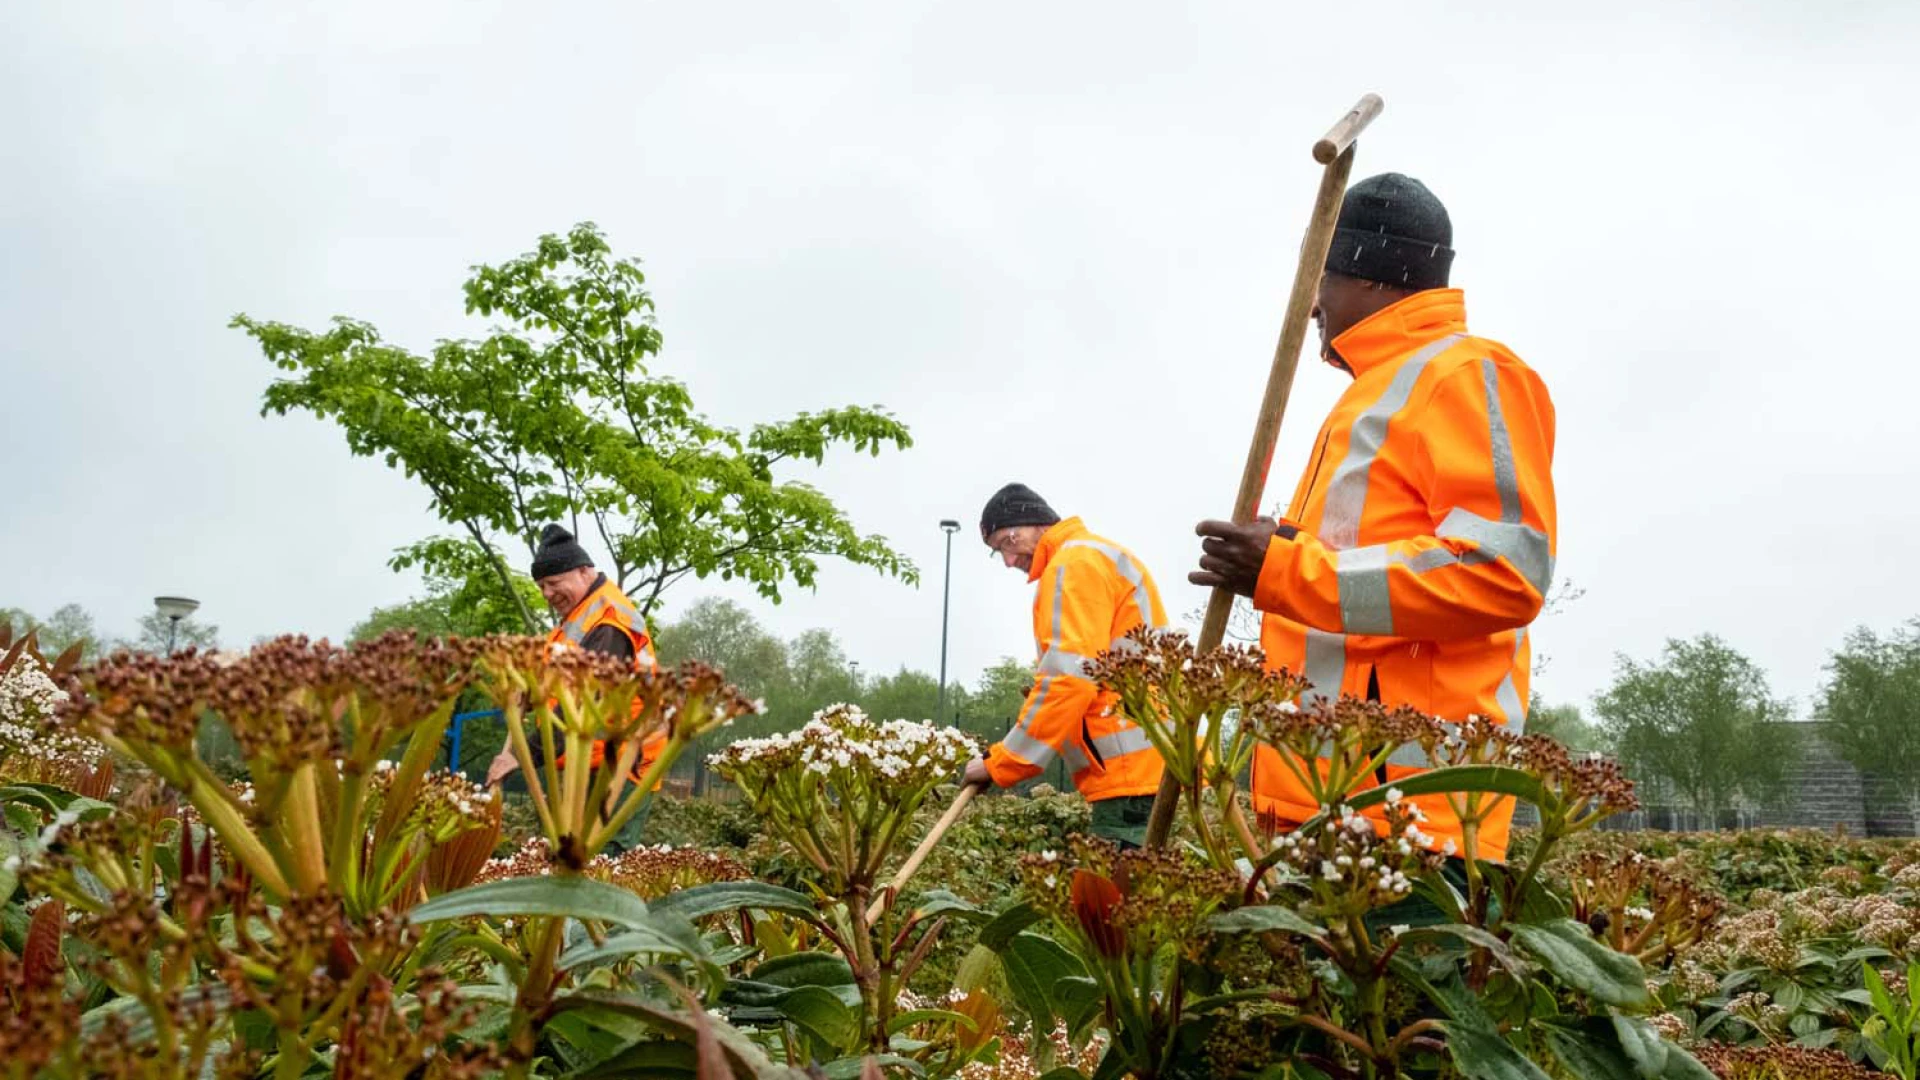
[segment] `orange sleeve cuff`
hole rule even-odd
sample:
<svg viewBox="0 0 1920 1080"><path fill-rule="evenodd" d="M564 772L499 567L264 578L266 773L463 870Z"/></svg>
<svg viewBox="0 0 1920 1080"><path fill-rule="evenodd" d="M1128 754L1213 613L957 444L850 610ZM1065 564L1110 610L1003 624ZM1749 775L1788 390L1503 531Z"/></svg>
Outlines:
<svg viewBox="0 0 1920 1080"><path fill-rule="evenodd" d="M1012 786L1042 773L1043 769L1033 764L1022 761L1005 748L1004 744L994 743L983 760L995 785L1003 788Z"/></svg>

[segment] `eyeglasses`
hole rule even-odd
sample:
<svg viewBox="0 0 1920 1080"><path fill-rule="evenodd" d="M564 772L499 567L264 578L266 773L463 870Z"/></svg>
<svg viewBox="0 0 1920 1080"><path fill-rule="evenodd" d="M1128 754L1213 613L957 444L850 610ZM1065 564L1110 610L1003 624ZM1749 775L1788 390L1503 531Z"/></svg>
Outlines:
<svg viewBox="0 0 1920 1080"><path fill-rule="evenodd" d="M1019 539L1020 535L1017 530L1007 530L1005 535L999 541L993 541L988 543L990 557L1004 557L1017 555L1021 553L1010 550L1012 545Z"/></svg>

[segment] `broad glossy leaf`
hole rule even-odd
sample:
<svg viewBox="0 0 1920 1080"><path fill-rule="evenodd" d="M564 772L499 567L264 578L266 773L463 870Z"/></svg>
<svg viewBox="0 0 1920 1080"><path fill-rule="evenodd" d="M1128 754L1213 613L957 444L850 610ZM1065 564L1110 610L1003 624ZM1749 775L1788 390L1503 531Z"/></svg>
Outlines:
<svg viewBox="0 0 1920 1080"><path fill-rule="evenodd" d="M926 893L912 910L914 914L928 919L942 915L957 915L972 921L985 921L990 917L980 907L961 898L948 890L936 889Z"/></svg>
<svg viewBox="0 0 1920 1080"><path fill-rule="evenodd" d="M949 1010L928 1008L911 1010L897 1014L893 1017L888 1026L888 1034L892 1035L921 1023L933 1021L951 1022L958 1024L961 1030L972 1030L974 1022L963 1014Z"/></svg>
<svg viewBox="0 0 1920 1080"><path fill-rule="evenodd" d="M696 1077L697 1060L695 1048L690 1044L672 1040L650 1039L635 1044L602 1061L571 1074L572 1080L622 1080L636 1076L657 1077L666 1080Z"/></svg>
<svg viewBox="0 0 1920 1080"><path fill-rule="evenodd" d="M1326 929L1301 916L1291 908L1281 905L1260 905L1240 908L1230 912L1213 916L1208 922L1208 928L1216 933L1225 934L1256 933L1275 931L1298 934L1316 938L1324 937Z"/></svg>
<svg viewBox="0 0 1920 1080"><path fill-rule="evenodd" d="M131 997L118 997L87 1012L81 1018L81 1032L84 1037L94 1035L112 1018L116 1017L125 1023L125 1034L130 1045L149 1043L156 1037L152 1016L139 1000ZM221 983L205 983L185 990L183 995L185 1007L197 1007L199 1002L210 1002L216 1012L225 1009L231 997L228 987Z"/></svg>
<svg viewBox="0 0 1920 1080"><path fill-rule="evenodd" d="M649 912L645 923L612 936L597 945L589 938L563 954L557 966L563 971L644 953L676 956L703 962L710 958L706 942L686 920L657 912Z"/></svg>
<svg viewBox="0 0 1920 1080"><path fill-rule="evenodd" d="M1593 938L1585 926L1570 919L1538 924L1518 924L1513 927L1514 941L1535 958L1561 982L1606 1004L1632 1009L1644 1008L1651 1002L1646 988L1644 970L1635 958L1615 951Z"/></svg>
<svg viewBox="0 0 1920 1080"><path fill-rule="evenodd" d="M896 1076L902 1073L917 1077L926 1076L925 1068L912 1059L895 1054L863 1055L838 1059L820 1067L827 1080L859 1080L866 1063L870 1058L885 1076Z"/></svg>
<svg viewBox="0 0 1920 1080"><path fill-rule="evenodd" d="M1498 1034L1491 1026L1449 1020L1442 1022L1450 1055L1463 1075L1474 1080L1548 1080L1547 1075Z"/></svg>
<svg viewBox="0 0 1920 1080"><path fill-rule="evenodd" d="M833 1055L851 1049L858 1036L860 1017L857 1008L851 1008L825 987L803 986L789 991L773 1007L785 1018L802 1028Z"/></svg>
<svg viewBox="0 0 1920 1080"><path fill-rule="evenodd" d="M1648 1074L1643 1072L1620 1044L1616 1032L1606 1018L1591 1017L1576 1025L1558 1024L1539 1024L1535 1030L1543 1034L1548 1047L1573 1080L1657 1080L1658 1073Z"/></svg>
<svg viewBox="0 0 1920 1080"><path fill-rule="evenodd" d="M557 916L604 922L627 927L640 927L647 923L648 907L636 894L614 885L581 877L522 877L489 882L447 893L412 908L407 917L416 924L476 916L500 917Z"/></svg>
<svg viewBox="0 0 1920 1080"><path fill-rule="evenodd" d="M1064 978L1087 975L1085 967L1071 952L1052 940L1030 932L1022 932L1013 936L999 955L1011 990L1017 1002L1041 1030L1050 1029L1054 1020L1062 1015L1053 995L1054 989Z"/></svg>
<svg viewBox="0 0 1920 1080"><path fill-rule="evenodd" d="M1532 967L1513 952L1509 944L1486 930L1471 925L1455 923L1414 928L1400 933L1397 939L1405 945L1433 944L1438 945L1463 944L1468 947L1486 950L1496 963L1519 979L1524 979Z"/></svg>
<svg viewBox="0 0 1920 1080"><path fill-rule="evenodd" d="M1023 901L1015 904L997 914L981 928L977 939L978 945L995 950L1001 949L1016 935L1044 918L1044 914L1031 904Z"/></svg>
<svg viewBox="0 0 1920 1080"><path fill-rule="evenodd" d="M1685 1050L1677 1046L1670 1046L1665 1069L1660 1075L1660 1080L1718 1080L1715 1074Z"/></svg>
<svg viewBox="0 0 1920 1080"><path fill-rule="evenodd" d="M741 909L776 911L811 919L819 919L818 907L806 896L796 891L761 882L744 881L709 883L671 893L652 902L650 906L655 911L671 912L689 920Z"/></svg>
<svg viewBox="0 0 1920 1080"><path fill-rule="evenodd" d="M1536 804L1543 800L1543 788L1537 778L1522 770L1503 766L1485 765L1467 765L1441 768L1395 780L1391 787L1375 787L1353 794L1345 804L1357 810L1383 803L1389 791L1396 789L1407 796L1455 792L1492 792L1510 795ZM1316 830L1327 822L1327 815L1317 815L1302 826L1301 831Z"/></svg>
<svg viewBox="0 0 1920 1080"><path fill-rule="evenodd" d="M1078 1033L1105 1003L1105 995L1096 979L1084 976L1069 976L1056 981L1052 993L1054 1002L1070 1033Z"/></svg>
<svg viewBox="0 0 1920 1080"><path fill-rule="evenodd" d="M629 993L603 990L583 990L563 996L554 1002L552 1009L555 1014L576 1010L605 1010L640 1019L672 1038L691 1044L695 1042L699 1035L693 1018L685 1013ZM710 1028L736 1074L752 1077L773 1075L775 1070L765 1054L743 1034L730 1026L715 1022Z"/></svg>
<svg viewBox="0 0 1920 1080"><path fill-rule="evenodd" d="M1642 1018L1613 1014L1610 1019L1621 1049L1643 1077L1654 1080L1664 1074L1671 1045Z"/></svg>

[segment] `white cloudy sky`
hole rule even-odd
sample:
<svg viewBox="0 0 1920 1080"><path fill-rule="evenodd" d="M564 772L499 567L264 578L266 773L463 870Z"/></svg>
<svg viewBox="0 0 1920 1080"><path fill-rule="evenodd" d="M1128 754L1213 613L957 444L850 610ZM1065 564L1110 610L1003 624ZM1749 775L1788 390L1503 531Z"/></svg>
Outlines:
<svg viewBox="0 0 1920 1080"><path fill-rule="evenodd" d="M1365 90L1383 94L1388 110L1361 144L1357 175L1398 170L1423 178L1450 206L1473 329L1506 342L1542 372L1559 407L1560 572L1589 591L1538 629L1548 697L1583 701L1606 683L1615 651L1649 656L1667 635L1722 633L1804 703L1818 684L1823 653L1853 624L1888 626L1920 612L1911 310L1920 250L1914 195L1920 4L1889 2L1513 3L1462 4L768 3L9 4L0 16L0 422L12 461L0 517L0 602L42 611L75 600L124 631L160 591L197 595L230 644L286 629L334 635L417 585L384 569L390 549L436 529L421 492L314 421L257 416L268 365L226 321L236 311L309 325L352 313L406 344L482 331L461 316L458 284L469 264L514 256L540 235L591 218L648 267L667 344L662 364L728 423L842 403L884 403L913 426L917 447L879 460L849 458L809 477L930 572L918 591L844 568L762 618L781 633L832 625L867 671L938 663L942 516L973 523L987 493L1017 477L1145 556L1175 610L1194 607L1192 523L1227 511L1316 177L1307 146ZM956 547L952 669L966 680L997 655L1028 653L1025 584L987 561L970 530ZM1303 365L1269 495L1285 497L1341 376Z"/></svg>

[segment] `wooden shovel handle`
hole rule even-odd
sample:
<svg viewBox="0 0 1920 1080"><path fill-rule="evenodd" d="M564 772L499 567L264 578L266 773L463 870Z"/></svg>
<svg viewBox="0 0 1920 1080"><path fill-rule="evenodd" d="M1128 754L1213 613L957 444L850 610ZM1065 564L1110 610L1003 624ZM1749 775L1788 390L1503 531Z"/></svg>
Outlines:
<svg viewBox="0 0 1920 1080"><path fill-rule="evenodd" d="M1358 136L1380 113L1384 106L1383 100L1376 94L1368 93L1315 144L1312 151L1314 159L1322 165L1330 164L1355 141Z"/></svg>
<svg viewBox="0 0 1920 1080"><path fill-rule="evenodd" d="M967 784L961 790L953 802L902 866L887 888L896 894L920 867L936 844L958 819L975 796L983 789L983 785ZM885 904L888 891L884 890L867 908L866 919L869 925L878 917Z"/></svg>
<svg viewBox="0 0 1920 1080"><path fill-rule="evenodd" d="M1382 99L1370 92L1314 146L1314 157L1325 166L1298 259L1294 280L1265 391L1234 504L1233 521L1244 524L1255 519L1266 488L1271 461L1310 320L1310 316L1353 163L1355 137L1382 111ZM1180 784L1171 774L1165 773L1154 802L1144 843L1150 850L1164 845L1172 827ZM1198 652L1210 651L1222 642L1235 598L1227 589L1217 588L1212 592L1196 645Z"/></svg>

